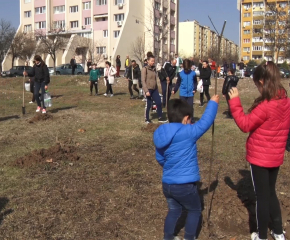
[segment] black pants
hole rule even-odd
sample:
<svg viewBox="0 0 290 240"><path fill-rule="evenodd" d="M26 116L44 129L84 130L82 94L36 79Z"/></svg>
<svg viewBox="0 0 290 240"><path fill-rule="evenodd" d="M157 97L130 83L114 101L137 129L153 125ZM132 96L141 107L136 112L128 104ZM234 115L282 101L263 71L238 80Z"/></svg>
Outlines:
<svg viewBox="0 0 290 240"><path fill-rule="evenodd" d="M75 71L76 67L72 67L72 75L75 75Z"/></svg>
<svg viewBox="0 0 290 240"><path fill-rule="evenodd" d="M203 105L204 103L204 94L205 94L208 101L210 101L209 86L210 85L203 85L203 91L204 92L200 93L200 104Z"/></svg>
<svg viewBox="0 0 290 240"><path fill-rule="evenodd" d="M133 84L133 80L129 80L128 83L128 88L131 96L133 96L132 85L135 92L136 90L137 93L137 97L139 93L138 87L137 89L137 84Z"/></svg>
<svg viewBox="0 0 290 240"><path fill-rule="evenodd" d="M106 84L107 88L106 94L109 94L109 91L112 95L113 94L112 85L111 83L110 85L108 80L106 80Z"/></svg>
<svg viewBox="0 0 290 240"><path fill-rule="evenodd" d="M91 81L90 84L90 92L92 93L94 85L95 87L95 92L97 95L98 91L98 82L97 81L93 82L95 81Z"/></svg>
<svg viewBox="0 0 290 240"><path fill-rule="evenodd" d="M180 96L180 99L188 103L192 108L192 112L191 121L194 122L194 111L193 104L194 96L192 97L186 97Z"/></svg>
<svg viewBox="0 0 290 240"><path fill-rule="evenodd" d="M169 84L168 89L168 97L166 93L167 93L167 81L161 81L161 85L163 98L163 104L162 102L164 109L166 106L166 97L168 102L170 98L171 97L172 85L173 84Z"/></svg>
<svg viewBox="0 0 290 240"><path fill-rule="evenodd" d="M227 115L228 117L232 117L232 116L229 103L230 98L227 93L226 98L226 99L228 106L228 111Z"/></svg>
<svg viewBox="0 0 290 240"><path fill-rule="evenodd" d="M38 107L41 107L41 102L43 106L43 109L47 109L46 108L44 104L44 99L45 87L45 83L43 82L40 83L35 81L34 84L34 97L37 103ZM40 102L39 92L41 89L41 100Z"/></svg>
<svg viewBox="0 0 290 240"><path fill-rule="evenodd" d="M275 188L277 177L279 171L279 167L273 168L267 168L261 167L251 164L251 169L253 184L255 191L257 200L256 204L257 224L258 224L259 238L263 239L267 239L267 232L270 220L271 220L272 228L275 234L283 234L281 212L279 202L277 197Z"/></svg>

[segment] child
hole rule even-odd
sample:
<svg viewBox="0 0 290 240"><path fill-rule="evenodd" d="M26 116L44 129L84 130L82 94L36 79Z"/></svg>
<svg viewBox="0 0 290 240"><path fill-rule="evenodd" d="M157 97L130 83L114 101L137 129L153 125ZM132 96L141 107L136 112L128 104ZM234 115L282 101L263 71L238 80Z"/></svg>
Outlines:
<svg viewBox="0 0 290 240"><path fill-rule="evenodd" d="M169 101L168 108L168 114L169 124L161 125L154 133L154 142L156 149L156 159L163 168L163 175L162 179L163 193L167 201L169 210L164 225L164 240L172 240L174 236L175 225L182 212L183 207L188 211L185 228L185 234L184 239L189 240L195 240L197 229L201 214L201 204L198 193L197 183L200 179L197 157L197 149L196 142L210 127L213 123L217 113L219 98L216 94L208 104L204 114L199 121L191 126L192 107L186 102L180 99L173 99Z"/></svg>
<svg viewBox="0 0 290 240"><path fill-rule="evenodd" d="M290 125L290 101L284 88L280 82L280 75L279 68L272 62L267 62L266 65L261 65L256 68L253 76L253 80L261 95L255 100L247 115L243 111L237 88L231 89L229 95L231 100L229 102L231 112L239 128L244 132L250 132L246 145L247 153L246 159L250 163L251 167L252 178L257 200L256 210L258 226L258 232L251 233L251 240L258 240L267 239L267 231L270 220L272 224L272 229L271 234L275 240L284 240L285 238L283 234L281 212L275 189L276 181L279 170L279 168L283 163L285 148Z"/></svg>
<svg viewBox="0 0 290 240"><path fill-rule="evenodd" d="M95 86L95 96L99 95L98 94L98 81L100 78L100 73L98 69L96 69L96 64L94 64L93 63L92 68L90 72L90 79L89 77L90 85L90 96L92 96L93 86Z"/></svg>

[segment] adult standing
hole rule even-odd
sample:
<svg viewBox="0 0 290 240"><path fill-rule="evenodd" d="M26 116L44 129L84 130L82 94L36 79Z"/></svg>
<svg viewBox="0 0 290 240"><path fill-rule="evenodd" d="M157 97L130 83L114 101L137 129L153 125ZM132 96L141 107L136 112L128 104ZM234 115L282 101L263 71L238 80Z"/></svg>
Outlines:
<svg viewBox="0 0 290 240"><path fill-rule="evenodd" d="M92 68L92 63L91 59L88 59L87 62L87 67L89 76L90 74L90 72Z"/></svg>
<svg viewBox="0 0 290 240"><path fill-rule="evenodd" d="M162 102L164 109L166 106L166 102L169 101L171 95L172 87L172 81L176 75L176 61L175 59L170 62L166 62L163 66L159 75L160 80L161 84L163 99L163 104ZM167 93L168 91L168 95L166 95ZM168 90L167 88L168 85Z"/></svg>
<svg viewBox="0 0 290 240"><path fill-rule="evenodd" d="M125 66L125 71L124 76L125 78L128 72L128 68L130 67L131 61L128 55L127 54L126 58L124 66Z"/></svg>
<svg viewBox="0 0 290 240"><path fill-rule="evenodd" d="M178 78L174 89L171 94L175 94L178 90L180 87L180 99L184 100L185 101L193 108L193 101L194 95L196 91L197 85L197 79L195 71L191 71L191 61L187 59L185 59L183 63L184 68L185 69L178 74ZM193 121L193 114L191 120Z"/></svg>
<svg viewBox="0 0 290 240"><path fill-rule="evenodd" d="M70 64L72 68L72 75L75 75L76 63L75 56L71 59Z"/></svg>
<svg viewBox="0 0 290 240"><path fill-rule="evenodd" d="M214 78L216 74L216 63L213 59L209 58L208 60L210 68L211 68L211 77Z"/></svg>
<svg viewBox="0 0 290 240"><path fill-rule="evenodd" d="M230 67L230 69L234 71L235 74L236 70L236 63L232 60Z"/></svg>
<svg viewBox="0 0 290 240"><path fill-rule="evenodd" d="M243 61L243 60L242 58L240 64L239 62L239 67L241 75L241 78L244 78L244 71L245 65Z"/></svg>
<svg viewBox="0 0 290 240"><path fill-rule="evenodd" d="M227 73L229 69L229 66L226 60L223 65L223 75L224 77L227 76Z"/></svg>
<svg viewBox="0 0 290 240"><path fill-rule="evenodd" d="M50 79L48 67L47 66L39 55L35 55L34 59L35 63L32 69L31 76L32 77L34 77L34 97L36 101L38 106L37 107L36 112L40 112L41 110L44 115L46 112L46 108L44 104L44 96L45 92L48 88L48 84L50 83ZM40 100L39 96L39 92L41 89L41 101ZM26 76L28 75L27 72L22 73ZM41 103L42 103L43 108L42 106L41 108Z"/></svg>
<svg viewBox="0 0 290 240"><path fill-rule="evenodd" d="M137 92L137 97L139 93L138 87L137 89L137 85L141 80L141 71L139 66L134 59L133 61L132 59L131 65L128 70L128 72L126 77L128 81L128 87L130 95L130 99L134 99L133 90L132 92L132 87L133 85L133 89Z"/></svg>
<svg viewBox="0 0 290 240"><path fill-rule="evenodd" d="M167 122L167 120L163 118L162 117L162 108L161 99L158 91L157 80L157 74L155 66L155 57L152 55L147 58L148 60L148 66L144 67L141 72L141 76L142 86L144 92L146 96L147 102L145 112L146 110L145 117L145 123L151 123L150 118L149 120L149 115L152 104L152 100L154 100L157 106L158 120L160 122Z"/></svg>
<svg viewBox="0 0 290 240"><path fill-rule="evenodd" d="M116 60L116 67L117 69L116 78L119 78L120 76L120 70L121 64L120 55L117 55Z"/></svg>
<svg viewBox="0 0 290 240"><path fill-rule="evenodd" d="M115 74L117 73L116 69L112 66L110 62L106 61L105 63L106 67L104 72L104 76L106 81L107 90L105 94L104 95L104 96L108 96L109 92L111 95L110 97L111 97L115 96L113 95L113 91L112 86L114 83Z"/></svg>
<svg viewBox="0 0 290 240"><path fill-rule="evenodd" d="M209 66L208 61L203 61L203 64L201 69L200 70L200 78L203 82L203 91L204 92L200 93L200 106L198 107L203 107L204 105L204 93L206 96L208 101L210 101L209 87L211 84L210 77L211 79L211 68Z"/></svg>

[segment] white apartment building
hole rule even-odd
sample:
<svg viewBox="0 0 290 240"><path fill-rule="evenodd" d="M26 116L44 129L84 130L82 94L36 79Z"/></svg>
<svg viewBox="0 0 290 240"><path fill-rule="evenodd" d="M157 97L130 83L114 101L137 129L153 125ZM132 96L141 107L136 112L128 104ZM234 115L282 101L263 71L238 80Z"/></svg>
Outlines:
<svg viewBox="0 0 290 240"><path fill-rule="evenodd" d="M117 55L121 55L122 67L127 54L131 56L131 45L139 37L143 37L145 44L145 50L159 55L161 61L169 58L178 52L178 22L179 0L20 0L20 25L17 32L32 32L42 30L49 36L51 28L62 28L65 35L70 39L66 48L59 52L56 61L56 65L67 63L75 53L74 49L71 51L73 41L80 36L92 39L95 44L95 54L102 54L104 60L110 61L114 64ZM11 67L11 56L7 55L1 65L5 71ZM53 66L52 60L49 55L43 57L48 66ZM84 64L86 56L78 56L77 62ZM24 64L23 60L15 59L15 65ZM164 28L168 30L164 34Z"/></svg>

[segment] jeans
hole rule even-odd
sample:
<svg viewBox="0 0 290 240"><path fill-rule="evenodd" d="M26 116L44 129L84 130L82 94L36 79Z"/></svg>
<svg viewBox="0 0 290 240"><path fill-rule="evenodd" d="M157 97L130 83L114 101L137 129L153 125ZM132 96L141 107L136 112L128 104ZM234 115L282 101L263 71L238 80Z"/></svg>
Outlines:
<svg viewBox="0 0 290 240"><path fill-rule="evenodd" d="M112 85L111 83L110 85L108 80L106 80L106 85L107 87L106 94L109 94L109 91L112 95L113 94Z"/></svg>
<svg viewBox="0 0 290 240"><path fill-rule="evenodd" d="M279 171L279 167L273 168L267 168L261 167L251 164L251 171L253 183L254 188L257 200L256 205L257 225L258 223L259 238L263 239L267 239L267 233L269 222L271 219L272 228L275 234L279 235L283 233L282 224L282 220L280 206L276 193L275 187L278 173Z"/></svg>
<svg viewBox="0 0 290 240"><path fill-rule="evenodd" d="M37 103L38 107L41 107L41 102L43 106L43 109L47 109L46 108L44 104L44 100L45 86L45 82L41 82L41 83L35 81L34 84L34 97ZM40 102L39 94L40 88L41 90L41 100Z"/></svg>
<svg viewBox="0 0 290 240"><path fill-rule="evenodd" d="M166 106L166 98L167 96L167 100L168 102L171 96L172 86L172 84L169 84L168 89L168 97L166 93L167 93L167 81L161 81L161 85L163 98L163 104L162 102L164 109Z"/></svg>
<svg viewBox="0 0 290 240"><path fill-rule="evenodd" d="M211 70L211 77L214 78L215 76L215 70Z"/></svg>
<svg viewBox="0 0 290 240"><path fill-rule="evenodd" d="M203 105L204 103L204 93L206 96L208 101L210 101L209 89L209 85L204 85L203 87L203 91L204 92L200 93L200 104Z"/></svg>
<svg viewBox="0 0 290 240"><path fill-rule="evenodd" d="M124 77L126 77L129 69L129 67L125 67Z"/></svg>
<svg viewBox="0 0 290 240"><path fill-rule="evenodd" d="M133 89L137 92L137 96L139 96L139 91L137 87L137 84L133 84L133 80L129 80L128 83L128 87L130 95L131 96L133 96L132 85L133 87Z"/></svg>
<svg viewBox="0 0 290 240"><path fill-rule="evenodd" d="M149 120L149 115L151 108L152 104L152 100L154 100L156 104L157 108L158 119L162 117L162 108L161 99L159 95L158 89L149 89L150 97L146 96L147 101L145 114L146 118L146 120Z"/></svg>
<svg viewBox="0 0 290 240"><path fill-rule="evenodd" d="M180 96L180 99L186 102L191 106L193 111L192 114L191 119L193 123L194 114L193 103L194 96L192 97L186 97Z"/></svg>
<svg viewBox="0 0 290 240"><path fill-rule="evenodd" d="M182 213L182 209L186 209L188 213L186 218L185 231L184 239L189 240L194 240L199 222L201 214L201 204L196 183L180 184L181 185L174 184L168 185L170 184L163 183L163 193L166 198L168 206L168 213L165 220L164 229L164 240L174 240L174 232L176 224L178 220Z"/></svg>
<svg viewBox="0 0 290 240"><path fill-rule="evenodd" d="M240 69L241 77L242 78L244 78L244 69Z"/></svg>

